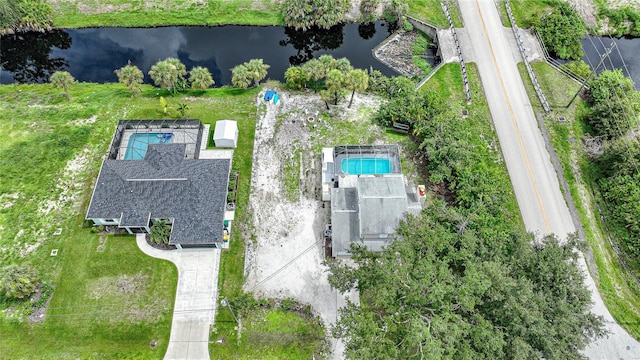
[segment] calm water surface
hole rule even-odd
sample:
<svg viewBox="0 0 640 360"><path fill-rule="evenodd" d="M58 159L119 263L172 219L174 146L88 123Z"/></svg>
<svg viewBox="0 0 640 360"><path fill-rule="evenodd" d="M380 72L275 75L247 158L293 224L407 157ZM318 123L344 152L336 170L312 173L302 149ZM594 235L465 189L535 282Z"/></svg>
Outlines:
<svg viewBox="0 0 640 360"><path fill-rule="evenodd" d="M206 66L212 74L217 86L230 84L231 78L230 68L254 58L262 58L270 67L268 77L272 79L283 80L285 70L291 65L297 65L323 54L331 54L336 58L347 57L354 67L367 69L371 66L387 75L396 74L373 57L371 50L389 35L388 25L382 21L368 24L348 24L335 26L328 30L314 29L302 32L289 28L273 26L269 27L247 26L135 28L96 28L73 30L57 30L50 33L27 33L0 37L0 83L26 82L31 83L46 82L52 73L58 70L68 70L78 81L103 83L118 81L113 71L125 65L130 61L145 73L145 82L152 82L147 73L153 64L168 57L178 57L189 70L194 66Z"/></svg>
<svg viewBox="0 0 640 360"><path fill-rule="evenodd" d="M622 69L623 73L634 81L636 89L640 89L640 38L626 38L588 37L582 40L583 48L585 55L582 59L593 67L597 66L600 61L601 55L605 53L610 47L613 42L615 45L610 54L598 69L598 72L608 69Z"/></svg>

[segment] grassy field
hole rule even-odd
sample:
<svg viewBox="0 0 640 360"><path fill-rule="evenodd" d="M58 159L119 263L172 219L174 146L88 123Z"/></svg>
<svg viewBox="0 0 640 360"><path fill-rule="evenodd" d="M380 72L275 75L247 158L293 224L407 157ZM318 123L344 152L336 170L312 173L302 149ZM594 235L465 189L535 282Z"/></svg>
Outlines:
<svg viewBox="0 0 640 360"><path fill-rule="evenodd" d="M199 0L177 0L173 1L159 0L105 0L99 1L73 0L50 1L54 11L54 26L68 28L110 26L145 27L172 25L221 25L225 24L256 25L272 25L282 23L282 18L279 12L277 0L236 0L232 1L216 0L203 1Z"/></svg>
<svg viewBox="0 0 640 360"><path fill-rule="evenodd" d="M218 0L178 0L174 1L158 0L104 0L100 1L76 0L49 0L54 12L54 26L65 28L99 27L104 26L144 27L175 25L205 25L209 26L233 24L242 25L280 25L284 22L280 12L280 0L236 0L232 1ZM408 0L409 15L439 27L448 27L448 22L442 9L439 0ZM460 15L455 1L448 1L456 27L462 26Z"/></svg>
<svg viewBox="0 0 640 360"><path fill-rule="evenodd" d="M441 0L408 0L407 2L409 9L408 14L411 16L440 28L448 28L449 24L441 5ZM461 17L457 3L457 1L447 1L448 6L453 20L456 27L461 27L463 26Z"/></svg>
<svg viewBox="0 0 640 360"><path fill-rule="evenodd" d="M0 298L0 352L2 358L163 358L168 341L177 277L176 268L170 263L148 257L138 250L132 236L95 234L84 222L84 215L101 162L112 136L117 121L121 119L178 117L177 104L188 104L187 115L212 125L218 119L235 119L239 122L240 139L232 167L240 171L237 216L232 238L233 246L223 254L220 282L225 295L239 290L243 280L242 276L244 243L241 233L249 233L242 223L249 223L246 208L249 194L251 159L256 112L255 98L259 89L241 90L221 88L175 95L145 85L143 93L134 98L119 84L102 85L78 83L71 90L72 101L68 101L61 92L49 85L0 85L0 120L5 138L0 147L0 260L3 264L28 262L34 264L44 281L55 288L43 323L32 324L27 320L34 307L28 302L16 303ZM159 100L163 95L169 103L169 113L164 116ZM52 249L58 249L58 256L49 256ZM61 235L52 234L59 228L63 230Z"/></svg>
<svg viewBox="0 0 640 360"><path fill-rule="evenodd" d="M546 63L536 62L532 66L542 89L554 110L553 114L545 117L545 125L549 133L555 151L558 155L573 199L577 207L591 252L588 256L597 268L597 275L590 269L606 305L616 321L626 329L636 339L640 338L640 289L637 282L621 264L613 246L615 242L601 220L601 215L598 205L602 200L595 186L587 155L584 150L582 141L585 137L585 125L575 119L575 114L583 105L579 98L569 108L565 108L577 90L579 85ZM534 91L523 64L520 63L520 70L535 111L542 113L542 108ZM557 121L557 116L564 116L568 121L562 122Z"/></svg>
<svg viewBox="0 0 640 360"><path fill-rule="evenodd" d="M528 28L532 26L532 20L538 18L553 8L553 3L557 2L557 0L511 0L510 2L514 17L518 26L524 28ZM506 12L503 2L500 7L501 18L504 25L509 26L508 18Z"/></svg>

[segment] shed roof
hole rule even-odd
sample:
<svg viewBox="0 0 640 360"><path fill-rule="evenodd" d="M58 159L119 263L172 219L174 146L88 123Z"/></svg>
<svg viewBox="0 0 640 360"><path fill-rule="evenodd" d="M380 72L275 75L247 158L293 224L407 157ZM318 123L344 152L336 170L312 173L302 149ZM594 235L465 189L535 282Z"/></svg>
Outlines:
<svg viewBox="0 0 640 360"><path fill-rule="evenodd" d="M214 140L225 139L229 139L236 140L236 134L238 129L236 121L228 120L221 120L216 122L213 138Z"/></svg>

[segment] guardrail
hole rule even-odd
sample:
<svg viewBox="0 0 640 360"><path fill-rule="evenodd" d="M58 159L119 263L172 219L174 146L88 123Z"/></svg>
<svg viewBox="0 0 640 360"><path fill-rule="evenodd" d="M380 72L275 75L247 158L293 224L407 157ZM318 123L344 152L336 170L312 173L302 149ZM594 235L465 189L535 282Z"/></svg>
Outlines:
<svg viewBox="0 0 640 360"><path fill-rule="evenodd" d="M569 70L561 63L549 55L549 54L539 34L534 29L533 33L538 41L543 52L543 56L546 62L557 70L563 73L575 81L581 84L587 79Z"/></svg>
<svg viewBox="0 0 640 360"><path fill-rule="evenodd" d="M505 5L509 19L512 25L512 29L520 52L523 58L526 69L533 84L534 88L545 111L550 113L551 109L541 89L533 72L527 57L522 40L520 36L518 26L517 26L511 9L509 0L505 0Z"/></svg>
<svg viewBox="0 0 640 360"><path fill-rule="evenodd" d="M458 55L463 81L464 86L464 90L466 97L467 103L471 103L471 95L469 83L466 66L463 57L462 52L455 28L447 4L442 0L441 4L449 23Z"/></svg>

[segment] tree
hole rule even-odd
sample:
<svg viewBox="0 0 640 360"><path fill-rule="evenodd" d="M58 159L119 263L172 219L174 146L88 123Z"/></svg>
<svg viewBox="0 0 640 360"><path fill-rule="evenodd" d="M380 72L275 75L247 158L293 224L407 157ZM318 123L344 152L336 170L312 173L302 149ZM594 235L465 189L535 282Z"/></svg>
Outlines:
<svg viewBox="0 0 640 360"><path fill-rule="evenodd" d="M245 65L238 65L232 69L232 82L233 86L244 89L246 89L251 85L252 77L250 73Z"/></svg>
<svg viewBox="0 0 640 360"><path fill-rule="evenodd" d="M204 91L215 83L213 79L211 74L208 69L204 67L199 66L192 68L189 74L190 75L189 79L191 84L191 88L195 90L199 90Z"/></svg>
<svg viewBox="0 0 640 360"><path fill-rule="evenodd" d="M338 101L340 97L340 93L344 88L344 83L345 77L343 73L336 69L328 71L325 82L327 88L334 96L334 105L337 105Z"/></svg>
<svg viewBox="0 0 640 360"><path fill-rule="evenodd" d="M306 81L306 77L301 67L297 66L290 66L285 72L284 77L285 75L285 81L288 87L295 90L301 89L305 85Z"/></svg>
<svg viewBox="0 0 640 360"><path fill-rule="evenodd" d="M350 1L346 0L285 0L282 6L282 13L286 26L290 26L299 29L308 29L314 26L318 26L327 29L337 24L342 21L345 13L349 11Z"/></svg>
<svg viewBox="0 0 640 360"><path fill-rule="evenodd" d="M120 83L124 85L128 90L133 91L131 96L133 96L142 91L140 86L143 82L143 78L144 76L141 70L136 66L131 64L130 60L127 65L121 68L114 71L116 74Z"/></svg>
<svg viewBox="0 0 640 360"><path fill-rule="evenodd" d="M50 30L51 28L53 13L51 6L44 1L40 0L0 0L0 33L10 33L22 30Z"/></svg>
<svg viewBox="0 0 640 360"><path fill-rule="evenodd" d="M188 104L184 103L179 103L177 107L177 109L180 114L182 118L187 118L186 113L189 108Z"/></svg>
<svg viewBox="0 0 640 360"><path fill-rule="evenodd" d="M640 148L637 141L622 137L624 138L611 139L604 144L604 151L599 157L595 159L595 163L599 166L600 171L604 177L616 177L624 175L631 175L640 169Z"/></svg>
<svg viewBox="0 0 640 360"><path fill-rule="evenodd" d="M327 109L328 110L330 110L329 103L332 97L331 93L327 90L321 90L320 93L321 100L324 102Z"/></svg>
<svg viewBox="0 0 640 360"><path fill-rule="evenodd" d="M345 82L346 88L352 91L351 97L349 103L348 108L350 108L352 104L354 96L356 92L361 93L367 90L369 77L366 71L360 69L356 69L348 72L345 78Z"/></svg>
<svg viewBox="0 0 640 360"><path fill-rule="evenodd" d="M349 60L348 59L343 57L344 58L336 59L332 67L340 71L344 74L346 74L350 71L354 69L353 68Z"/></svg>
<svg viewBox="0 0 640 360"><path fill-rule="evenodd" d="M597 78L590 82L589 86L592 106L586 120L595 131L596 135L602 135L608 138L613 138L623 136L630 130L635 128L639 125L640 105L640 93L634 89L632 80L624 76L621 70L604 70Z"/></svg>
<svg viewBox="0 0 640 360"><path fill-rule="evenodd" d="M158 220L151 226L150 231L150 239L152 243L159 244L168 244L171 233L171 226L162 220Z"/></svg>
<svg viewBox="0 0 640 360"><path fill-rule="evenodd" d="M557 2L557 6L549 13L541 18L538 24L534 26L535 30L539 33L544 44L554 53L563 59L578 59L583 56L582 46L580 40L586 34L586 27L584 22L575 9L565 2Z"/></svg>
<svg viewBox="0 0 640 360"><path fill-rule="evenodd" d="M39 276L36 270L31 265L22 265L12 264L2 268L2 272L0 275L0 291L6 298L13 299L22 299L29 296L34 292L39 280Z"/></svg>
<svg viewBox="0 0 640 360"><path fill-rule="evenodd" d="M267 76L267 71L270 67L270 65L264 64L262 59L251 59L248 63L244 63L245 66L248 72L250 77L253 81L256 87L259 83L263 79Z"/></svg>
<svg viewBox="0 0 640 360"><path fill-rule="evenodd" d="M330 70L336 69L336 59L334 59L332 55L324 54L326 55L321 55L318 59L319 66L322 71L322 77L326 77Z"/></svg>
<svg viewBox="0 0 640 360"><path fill-rule="evenodd" d="M374 24L370 22L377 20L376 19L376 11L380 3L380 0L362 0L360 3L360 10L362 19L365 22L369 22L369 24ZM375 25L374 28L375 30Z"/></svg>
<svg viewBox="0 0 640 360"><path fill-rule="evenodd" d="M157 86L164 88L174 93L179 90L181 90L175 87L181 83L179 82L184 82L184 75L186 75L186 67L177 58L169 58L158 62L150 68L149 75Z"/></svg>
<svg viewBox="0 0 640 360"><path fill-rule="evenodd" d="M305 63L302 67L303 72L306 78L313 82L314 86L314 92L317 92L318 87L318 83L324 76L324 70L322 65L318 59L311 59Z"/></svg>
<svg viewBox="0 0 640 360"><path fill-rule="evenodd" d="M54 87L63 89L66 96L71 101L71 97L69 91L71 87L75 82L75 80L69 72L65 71L57 71L51 76L50 81Z"/></svg>
<svg viewBox="0 0 640 360"><path fill-rule="evenodd" d="M572 61L564 65L561 66L574 74L586 79L590 75L592 71L589 65L582 60L578 60L576 61Z"/></svg>
<svg viewBox="0 0 640 360"><path fill-rule="evenodd" d="M563 245L551 236L530 246L533 236L513 230L499 247L487 248L486 240L475 233L473 225L462 231L455 219L461 216L453 209L437 204L421 213L420 217L411 217L397 229L401 237L380 253L373 253L360 246L351 246L354 267L337 262L328 262L330 284L343 293L355 288L360 292L360 307L350 303L340 310L338 320L332 330L333 335L345 340L347 359L371 358L394 359L424 356L447 359L580 358L579 351L591 340L603 335L602 319L590 313L590 292L585 286L582 272L577 265L576 238L572 237ZM462 216L467 223L474 223L475 219Z"/></svg>

